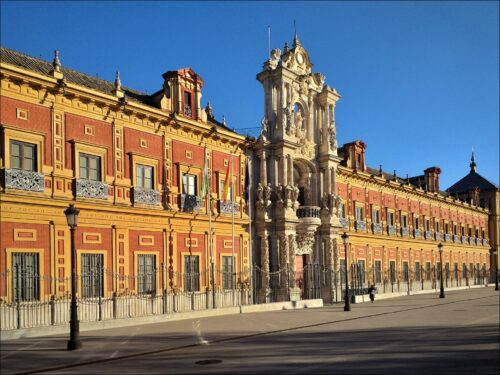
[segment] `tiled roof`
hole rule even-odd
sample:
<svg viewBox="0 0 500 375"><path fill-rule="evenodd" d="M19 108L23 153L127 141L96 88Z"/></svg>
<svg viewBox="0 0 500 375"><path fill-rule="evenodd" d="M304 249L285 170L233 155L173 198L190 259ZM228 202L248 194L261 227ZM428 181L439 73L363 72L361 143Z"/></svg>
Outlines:
<svg viewBox="0 0 500 375"><path fill-rule="evenodd" d="M451 194L458 194L468 192L478 187L481 191L495 190L499 187L473 170L470 173L461 179L453 185L446 190Z"/></svg>
<svg viewBox="0 0 500 375"><path fill-rule="evenodd" d="M52 64L46 61L36 58L27 55L4 47L0 47L0 61L6 63L44 75L49 76L53 68ZM72 69L61 67L61 70L64 75L66 82L79 85L111 95L114 88L114 83L95 77L90 76ZM121 86L128 99L148 105L153 107L153 103L150 96L145 93Z"/></svg>

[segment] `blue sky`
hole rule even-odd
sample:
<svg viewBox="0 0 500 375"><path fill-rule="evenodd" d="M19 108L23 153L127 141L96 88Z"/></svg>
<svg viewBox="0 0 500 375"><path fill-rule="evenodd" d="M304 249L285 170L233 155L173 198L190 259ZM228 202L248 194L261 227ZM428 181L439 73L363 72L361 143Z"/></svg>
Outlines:
<svg viewBox="0 0 500 375"><path fill-rule="evenodd" d="M35 2L1 1L1 45L51 61L55 49L59 49L62 65L112 81L116 70L120 70L123 85L151 93L161 88L163 72L190 66L205 80L202 103L211 102L216 116L220 119L224 115L229 125L244 133L255 132L263 115L263 89L255 78L267 57L268 45L267 26L271 25L271 47L283 48L284 42L293 40L295 19L300 41L308 51L315 70L325 74L327 83L342 95L336 110L339 144L361 139L367 143L367 164L377 168L380 163L387 172L396 169L399 176L422 174L425 168L436 165L442 167L441 188L446 188L468 173L471 147L475 148L478 173L499 184L499 1L421 2L400 1L377 2L348 1L240 2L88 2Z"/></svg>

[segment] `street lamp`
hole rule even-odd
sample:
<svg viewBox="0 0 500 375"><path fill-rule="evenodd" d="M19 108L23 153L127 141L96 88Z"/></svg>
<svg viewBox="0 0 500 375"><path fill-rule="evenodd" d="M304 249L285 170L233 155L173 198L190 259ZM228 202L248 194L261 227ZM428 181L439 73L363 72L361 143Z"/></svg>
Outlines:
<svg viewBox="0 0 500 375"><path fill-rule="evenodd" d="M499 290L498 273L498 258L497 256L498 252L496 249L494 250L493 251L495 266L495 290L497 291Z"/></svg>
<svg viewBox="0 0 500 375"><path fill-rule="evenodd" d="M443 280L443 262L442 257L443 247L442 243L439 243L438 245L438 249L440 256L440 293L439 298L445 298Z"/></svg>
<svg viewBox="0 0 500 375"><path fill-rule="evenodd" d="M350 305L349 294L348 273L347 253L347 249L348 239L349 237L345 231L344 233L341 237L343 241L345 253L345 263L346 267L345 272L345 302L344 311L349 311L351 310Z"/></svg>
<svg viewBox="0 0 500 375"><path fill-rule="evenodd" d="M70 204L68 208L64 211L71 234L71 293L70 316L70 338L67 344L67 350L74 350L82 348L82 343L79 337L79 325L76 295L76 279L77 275L76 268L75 239L75 228L77 228L79 211L73 204Z"/></svg>

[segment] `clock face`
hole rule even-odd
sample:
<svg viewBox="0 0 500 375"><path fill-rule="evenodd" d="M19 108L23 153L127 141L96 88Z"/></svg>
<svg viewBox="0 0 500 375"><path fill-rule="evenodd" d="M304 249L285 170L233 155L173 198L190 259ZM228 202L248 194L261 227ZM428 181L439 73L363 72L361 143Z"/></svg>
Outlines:
<svg viewBox="0 0 500 375"><path fill-rule="evenodd" d="M304 58L302 53L298 53L296 57L298 63L301 64L304 62Z"/></svg>

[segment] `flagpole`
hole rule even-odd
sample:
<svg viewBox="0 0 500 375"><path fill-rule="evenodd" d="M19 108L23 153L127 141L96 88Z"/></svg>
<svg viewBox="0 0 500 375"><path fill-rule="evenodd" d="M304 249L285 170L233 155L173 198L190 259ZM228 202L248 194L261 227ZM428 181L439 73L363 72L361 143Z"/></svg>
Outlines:
<svg viewBox="0 0 500 375"><path fill-rule="evenodd" d="M234 237L234 191L233 170L233 155L231 152L231 173L230 177L231 187L231 202L232 224L232 275L233 280L232 284L233 290L233 304L234 306L235 294L235 276L236 278L235 270Z"/></svg>
<svg viewBox="0 0 500 375"><path fill-rule="evenodd" d="M212 304L213 308L216 308L216 304L215 297L216 296L215 289L215 274L214 270L213 247L213 235L212 228L211 205L211 177L208 172L208 168L207 147L205 147L205 162L207 165L207 201L209 224L209 248L210 254L211 276L212 298Z"/></svg>

